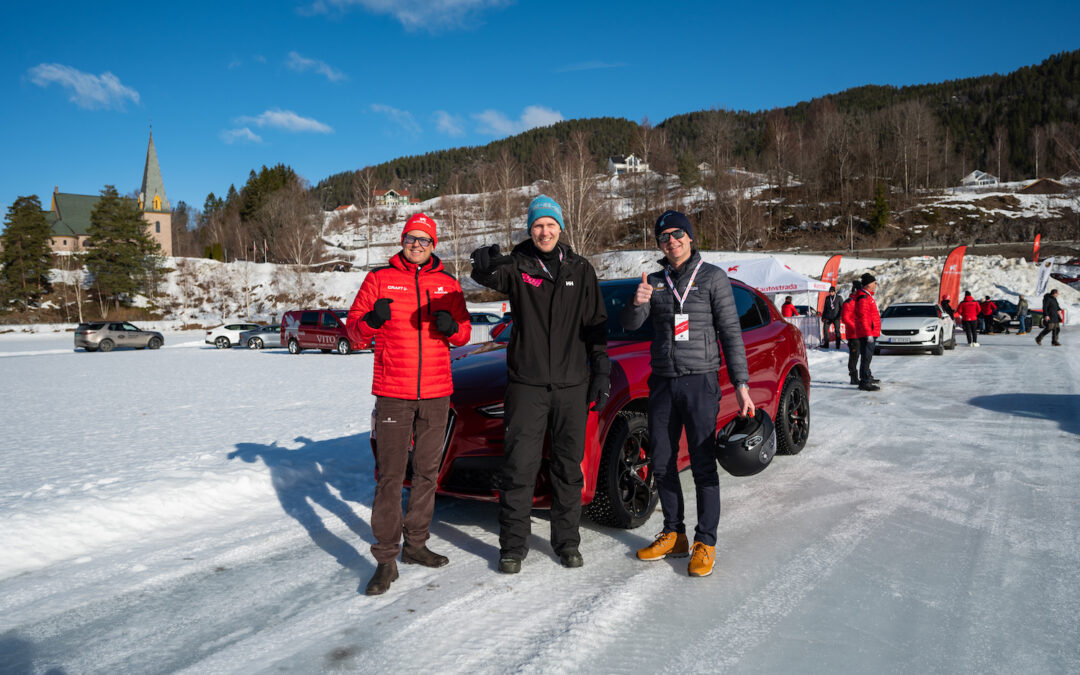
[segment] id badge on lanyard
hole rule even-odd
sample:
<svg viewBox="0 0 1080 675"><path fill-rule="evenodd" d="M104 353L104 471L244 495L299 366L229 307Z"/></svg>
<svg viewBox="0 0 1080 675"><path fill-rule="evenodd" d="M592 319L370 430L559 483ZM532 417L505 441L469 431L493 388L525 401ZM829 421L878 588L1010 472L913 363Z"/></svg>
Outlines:
<svg viewBox="0 0 1080 675"><path fill-rule="evenodd" d="M679 312L674 314L674 320L673 333L674 341L689 341L690 337L689 314L682 312L685 299L687 298L692 287L697 274L703 262L700 260L690 278L685 291L685 295L680 296L674 283L673 283L667 270L665 270L665 275L667 283L679 305Z"/></svg>

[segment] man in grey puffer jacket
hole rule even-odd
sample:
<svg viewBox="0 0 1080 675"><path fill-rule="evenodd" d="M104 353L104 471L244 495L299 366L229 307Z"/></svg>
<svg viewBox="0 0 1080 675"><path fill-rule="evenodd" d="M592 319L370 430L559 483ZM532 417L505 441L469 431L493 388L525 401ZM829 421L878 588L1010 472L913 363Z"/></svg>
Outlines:
<svg viewBox="0 0 1080 675"><path fill-rule="evenodd" d="M720 507L719 480L715 450L716 422L720 400L719 375L721 345L741 416L755 414L748 387L749 375L740 325L729 278L722 269L702 261L699 253L693 249L692 225L684 214L668 210L655 224L656 243L665 256L660 262L665 268L650 275L644 274L633 301L624 308L620 318L624 329L638 329L651 314L656 333L651 346L651 370L648 415L653 467L664 517L664 529L653 544L638 551L640 560L656 560L687 555L689 549L685 533L683 496L676 466L680 435L685 427L697 499L697 525L688 573L692 576L708 576L713 568Z"/></svg>

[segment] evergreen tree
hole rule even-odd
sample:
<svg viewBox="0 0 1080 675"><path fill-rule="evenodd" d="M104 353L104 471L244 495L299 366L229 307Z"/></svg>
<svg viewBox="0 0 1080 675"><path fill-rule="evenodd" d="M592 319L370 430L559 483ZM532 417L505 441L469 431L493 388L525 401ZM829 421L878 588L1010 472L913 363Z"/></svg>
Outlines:
<svg viewBox="0 0 1080 675"><path fill-rule="evenodd" d="M874 232L879 232L884 229L888 222L890 211L889 205L886 198L884 182L878 181L875 188L874 201L874 205L870 220L870 225Z"/></svg>
<svg viewBox="0 0 1080 675"><path fill-rule="evenodd" d="M49 271L51 267L51 228L46 219L37 195L20 196L9 208L5 219L6 229L0 237L2 248L0 252L0 295L5 301L16 300L25 307L35 304L42 296L51 291L49 280Z"/></svg>
<svg viewBox="0 0 1080 675"><path fill-rule="evenodd" d="M114 186L106 185L97 203L91 213L86 267L97 291L103 312L108 298L113 298L118 306L122 300L146 289L146 282L155 277L154 272L161 265L160 248L148 233L146 223L136 201L120 197Z"/></svg>

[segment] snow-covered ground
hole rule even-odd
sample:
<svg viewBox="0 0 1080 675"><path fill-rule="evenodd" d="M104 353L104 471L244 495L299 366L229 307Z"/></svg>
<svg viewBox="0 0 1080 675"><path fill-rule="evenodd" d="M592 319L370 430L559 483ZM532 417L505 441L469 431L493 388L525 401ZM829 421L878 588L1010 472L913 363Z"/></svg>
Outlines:
<svg viewBox="0 0 1080 675"><path fill-rule="evenodd" d="M637 531L583 525L584 568L564 570L549 550L546 512L534 512L533 550L519 576L496 573L498 528L495 505L447 499L437 502L431 547L452 559L438 571L404 565L388 595L370 599L361 592L375 565L369 554L373 463L368 442L372 357L207 349L200 333L168 333L162 351L72 352L70 334L0 334L0 374L7 390L0 426L0 672L387 672L401 670L452 672L1080 672L1080 581L1080 341L1070 325L1060 348L1036 346L1029 336L993 335L944 355L881 355L872 362L884 389L867 395L846 384L846 352L812 352L811 438L800 456L780 457L756 478L721 477L724 503L716 572L705 580L686 577L684 560L643 564L632 554L662 528L659 511ZM694 514L692 478L684 473L688 514Z"/></svg>

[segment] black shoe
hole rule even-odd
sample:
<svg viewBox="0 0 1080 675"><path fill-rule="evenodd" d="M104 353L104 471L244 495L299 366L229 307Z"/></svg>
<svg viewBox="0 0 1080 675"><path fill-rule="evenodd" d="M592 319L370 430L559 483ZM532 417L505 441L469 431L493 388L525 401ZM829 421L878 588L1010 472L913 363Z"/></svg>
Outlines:
<svg viewBox="0 0 1080 675"><path fill-rule="evenodd" d="M879 391L880 387L872 383L867 384L860 384L858 388L864 391Z"/></svg>
<svg viewBox="0 0 1080 675"><path fill-rule="evenodd" d="M435 568L441 567L447 565L449 561L447 557L435 553L429 550L424 544L418 547L413 547L405 546L402 551L401 558L402 562L408 564L417 564L428 567Z"/></svg>
<svg viewBox="0 0 1080 675"><path fill-rule="evenodd" d="M1051 342L1052 346L1062 346L1062 343L1058 342Z"/></svg>
<svg viewBox="0 0 1080 675"><path fill-rule="evenodd" d="M1036 337L1038 338L1035 339L1036 344L1040 346L1042 345L1041 338Z"/></svg>
<svg viewBox="0 0 1080 675"><path fill-rule="evenodd" d="M874 385L875 385L880 383L880 380L876 378L872 377L870 379L870 383Z"/></svg>
<svg viewBox="0 0 1080 675"><path fill-rule="evenodd" d="M577 568L583 566L583 558L577 549L569 549L564 551L560 555L560 561L563 566L567 568Z"/></svg>
<svg viewBox="0 0 1080 675"><path fill-rule="evenodd" d="M510 557L502 557L499 559L498 568L499 572L506 574L515 574L520 572L522 561L520 558Z"/></svg>
<svg viewBox="0 0 1080 675"><path fill-rule="evenodd" d="M850 384L854 385L858 385L860 381L857 377L852 376L850 379Z"/></svg>
<svg viewBox="0 0 1080 675"><path fill-rule="evenodd" d="M369 581L366 587L365 594L369 596L380 595L386 592L389 588L392 582L398 579L398 573L395 560L385 563L379 563L374 574Z"/></svg>

